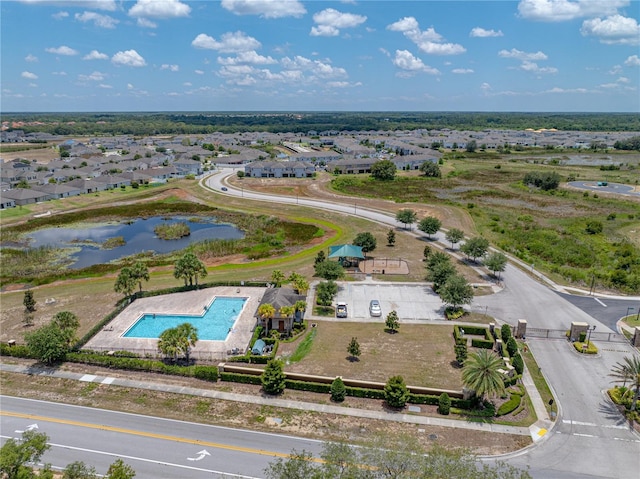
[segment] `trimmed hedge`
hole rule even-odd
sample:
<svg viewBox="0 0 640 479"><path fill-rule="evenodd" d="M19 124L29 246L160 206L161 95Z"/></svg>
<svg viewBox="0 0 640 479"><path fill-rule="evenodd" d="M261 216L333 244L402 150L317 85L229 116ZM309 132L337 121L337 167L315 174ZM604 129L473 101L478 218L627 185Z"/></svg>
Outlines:
<svg viewBox="0 0 640 479"><path fill-rule="evenodd" d="M261 375L253 375L234 373L225 372L221 372L219 376L221 381L234 382L240 383L247 384L261 385Z"/></svg>
<svg viewBox="0 0 640 479"><path fill-rule="evenodd" d="M473 338L471 343L472 347L487 349L492 349L494 345L494 342L490 340Z"/></svg>
<svg viewBox="0 0 640 479"><path fill-rule="evenodd" d="M510 399L501 405L498 409L496 413L497 416L502 416L510 413L514 411L521 405L522 395L518 393L511 393Z"/></svg>
<svg viewBox="0 0 640 479"><path fill-rule="evenodd" d="M287 379L285 382L286 388L296 390L307 391L319 393L331 393L331 384L318 383Z"/></svg>
<svg viewBox="0 0 640 479"><path fill-rule="evenodd" d="M23 358L36 359L32 355L27 345L15 345L11 346L5 343L0 343L0 355L3 356L16 357Z"/></svg>
<svg viewBox="0 0 640 479"><path fill-rule="evenodd" d="M522 375L517 374L510 378L507 378L503 380L505 387L515 386L522 377Z"/></svg>
<svg viewBox="0 0 640 479"><path fill-rule="evenodd" d="M454 325L454 339L456 344L466 343L466 339L464 335L462 335L461 329L463 329L466 335L476 335L484 336L484 339L476 338L472 338L472 347L488 349L492 349L496 340L488 327L485 327L469 325L462 326Z"/></svg>
<svg viewBox="0 0 640 479"><path fill-rule="evenodd" d="M586 351L584 351L585 354L597 354L598 350L594 343L591 341L589 341L588 344ZM574 348L580 353L583 353L583 348L584 342L577 341L573 343Z"/></svg>

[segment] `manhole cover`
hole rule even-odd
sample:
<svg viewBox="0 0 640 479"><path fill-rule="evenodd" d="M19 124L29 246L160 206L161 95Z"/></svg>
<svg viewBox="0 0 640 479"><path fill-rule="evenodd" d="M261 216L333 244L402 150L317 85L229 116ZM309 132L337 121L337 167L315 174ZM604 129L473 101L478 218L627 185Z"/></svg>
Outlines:
<svg viewBox="0 0 640 479"><path fill-rule="evenodd" d="M438 438L437 434L429 434L428 437L431 440L436 440Z"/></svg>

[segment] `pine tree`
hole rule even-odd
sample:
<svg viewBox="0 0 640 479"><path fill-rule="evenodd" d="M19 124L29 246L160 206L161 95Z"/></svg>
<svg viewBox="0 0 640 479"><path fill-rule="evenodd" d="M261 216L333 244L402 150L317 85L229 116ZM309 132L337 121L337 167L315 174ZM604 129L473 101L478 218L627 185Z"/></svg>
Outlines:
<svg viewBox="0 0 640 479"><path fill-rule="evenodd" d="M345 400L346 394L346 389L343 381L340 377L336 377L332 383L330 390L331 396L331 400L335 402L341 402Z"/></svg>
<svg viewBox="0 0 640 479"><path fill-rule="evenodd" d="M262 387L265 393L273 395L277 395L282 393L286 386L286 375L284 374L282 361L276 359L272 359L267 364L261 377Z"/></svg>
<svg viewBox="0 0 640 479"><path fill-rule="evenodd" d="M442 393L439 398L438 408L438 412L443 415L449 415L451 404L451 400L448 394L446 393Z"/></svg>
<svg viewBox="0 0 640 479"><path fill-rule="evenodd" d="M389 378L384 388L385 398L386 401L389 406L395 408L403 408L409 398L409 392L402 376L394 376Z"/></svg>
<svg viewBox="0 0 640 479"><path fill-rule="evenodd" d="M396 234L394 230L395 229L390 229L387 234L387 242L388 246L394 246L396 241Z"/></svg>
<svg viewBox="0 0 640 479"><path fill-rule="evenodd" d="M24 296L23 303L25 307L25 312L30 313L32 313L36 311L36 302L34 298L33 291L29 290L25 291Z"/></svg>
<svg viewBox="0 0 640 479"><path fill-rule="evenodd" d="M351 360L357 360L361 353L360 351L360 347L356 337L352 337L347 350L351 357Z"/></svg>

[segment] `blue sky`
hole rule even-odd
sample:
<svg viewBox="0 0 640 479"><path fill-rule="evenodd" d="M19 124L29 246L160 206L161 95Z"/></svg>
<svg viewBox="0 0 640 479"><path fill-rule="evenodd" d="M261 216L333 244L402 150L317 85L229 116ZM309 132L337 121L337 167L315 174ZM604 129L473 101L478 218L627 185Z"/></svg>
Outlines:
<svg viewBox="0 0 640 479"><path fill-rule="evenodd" d="M640 2L631 0L409 1L396 0L314 1L290 0L232 0L210 1L157 0L122 1L118 0L2 0L1 5L1 111L11 111L559 111L640 112Z"/></svg>

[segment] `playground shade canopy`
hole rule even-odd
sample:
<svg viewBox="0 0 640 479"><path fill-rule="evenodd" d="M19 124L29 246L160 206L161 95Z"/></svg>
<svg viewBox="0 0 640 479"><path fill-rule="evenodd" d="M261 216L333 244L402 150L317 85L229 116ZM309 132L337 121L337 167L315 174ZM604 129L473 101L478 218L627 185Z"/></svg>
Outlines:
<svg viewBox="0 0 640 479"><path fill-rule="evenodd" d="M252 348L252 354L258 355L262 355L263 354L263 350L266 345L266 343L261 339L257 339L259 340L256 340Z"/></svg>
<svg viewBox="0 0 640 479"><path fill-rule="evenodd" d="M343 244L345 245L337 245L329 247L329 258L339 258L343 257L348 258L359 258L364 259L365 257L362 251L362 247L353 245Z"/></svg>

